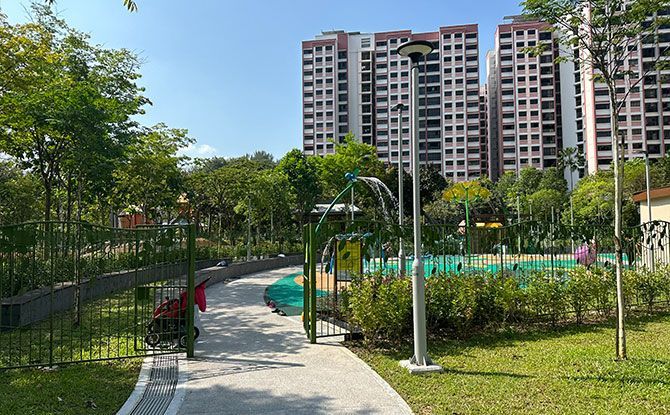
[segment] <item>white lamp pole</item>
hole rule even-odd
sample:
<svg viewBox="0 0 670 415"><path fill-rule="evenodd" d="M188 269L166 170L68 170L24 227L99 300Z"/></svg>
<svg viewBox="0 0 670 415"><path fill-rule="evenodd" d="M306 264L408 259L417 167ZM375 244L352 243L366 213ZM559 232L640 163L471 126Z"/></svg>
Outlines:
<svg viewBox="0 0 670 415"><path fill-rule="evenodd" d="M413 217L414 239L414 258L412 266L413 307L414 348L414 356L409 360L400 363L412 373L420 373L440 371L441 367L433 364L427 353L425 298L425 283L421 258L421 241L419 167L419 71L419 61L434 50L431 42L420 40L406 42L398 47L398 54L404 57L409 57L411 62L411 87L412 91L410 108L412 113L411 132L411 154L413 162L412 168L413 184Z"/></svg>
<svg viewBox="0 0 670 415"><path fill-rule="evenodd" d="M404 220L404 187L403 178L404 174L403 155L403 147L402 124L403 110L407 107L402 103L398 103L391 110L398 110L398 186L399 198L398 196L399 210L399 221L400 231L403 232ZM405 258L402 235L399 239L399 252L398 250L399 271L400 275L405 275Z"/></svg>

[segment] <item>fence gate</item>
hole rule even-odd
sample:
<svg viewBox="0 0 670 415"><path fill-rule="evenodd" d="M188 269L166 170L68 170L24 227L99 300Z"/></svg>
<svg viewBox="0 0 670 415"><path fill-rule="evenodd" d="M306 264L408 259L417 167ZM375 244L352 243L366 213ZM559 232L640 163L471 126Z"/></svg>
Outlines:
<svg viewBox="0 0 670 415"><path fill-rule="evenodd" d="M193 320L195 257L195 226L161 226L132 229L115 229L75 222L32 222L0 227L0 368L52 365L187 351L190 356L193 352Z"/></svg>
<svg viewBox="0 0 670 415"><path fill-rule="evenodd" d="M303 273L304 301L303 318L304 328L313 344L317 338L335 336L356 336L361 330L348 322L347 303L351 290L355 288L355 279L361 277L364 273L383 266L398 266L398 264L389 264L382 241L387 239L385 225L375 222L357 222L334 221L322 223L320 227L315 224L306 225L304 229L305 264Z"/></svg>

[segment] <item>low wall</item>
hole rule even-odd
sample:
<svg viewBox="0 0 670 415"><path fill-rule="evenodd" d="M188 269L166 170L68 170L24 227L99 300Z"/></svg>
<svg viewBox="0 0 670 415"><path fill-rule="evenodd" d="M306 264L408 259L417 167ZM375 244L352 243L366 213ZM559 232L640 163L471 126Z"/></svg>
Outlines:
<svg viewBox="0 0 670 415"><path fill-rule="evenodd" d="M265 259L247 262L233 263L226 267L213 267L200 270L196 274L196 284L207 278L211 278L207 285L209 285L237 278L249 274L276 269L292 266L304 265L304 255L290 255L290 256Z"/></svg>
<svg viewBox="0 0 670 415"><path fill-rule="evenodd" d="M46 319L53 313L59 313L73 308L75 302L76 284L72 282L56 283L53 287L46 287L30 291L21 295L1 299L0 306L0 329L7 329L21 327ZM185 261L180 263L164 264L151 267L141 268L136 270L115 272L103 274L91 280L83 280L80 285L80 296L82 302L94 300L116 293L131 289L137 286L167 279L180 277L186 274L188 265ZM205 260L196 262L196 270L207 269L217 264L219 260Z"/></svg>
<svg viewBox="0 0 670 415"><path fill-rule="evenodd" d="M0 310L0 331L24 326L47 319L51 314L65 311L74 307L76 287L72 282L54 284L52 293L52 287L45 287L17 296L1 299ZM167 264L130 271L125 271L103 274L92 280L85 280L79 285L81 302L89 301L101 298L139 286L159 281L181 277L187 274L187 263L183 262L175 264ZM211 278L209 285L240 277L244 275L258 272L303 264L305 258L301 255L271 258L239 263L232 263L226 267L215 267L219 260L208 260L196 262L196 284L207 278Z"/></svg>

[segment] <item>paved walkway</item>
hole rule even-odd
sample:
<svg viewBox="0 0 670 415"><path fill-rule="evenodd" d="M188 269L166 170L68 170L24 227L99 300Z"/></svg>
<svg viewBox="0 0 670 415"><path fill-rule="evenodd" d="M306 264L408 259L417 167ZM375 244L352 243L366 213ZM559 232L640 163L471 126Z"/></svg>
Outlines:
<svg viewBox="0 0 670 415"><path fill-rule="evenodd" d="M335 343L313 345L308 342L298 320L273 314L263 303L263 294L266 287L276 280L298 270L293 268L255 274L227 284L218 284L207 288L208 310L201 314L201 336L196 343L196 358L188 361L188 380L185 385L184 399L178 412L185 414L408 414L409 409L402 399L370 369L345 348Z"/></svg>

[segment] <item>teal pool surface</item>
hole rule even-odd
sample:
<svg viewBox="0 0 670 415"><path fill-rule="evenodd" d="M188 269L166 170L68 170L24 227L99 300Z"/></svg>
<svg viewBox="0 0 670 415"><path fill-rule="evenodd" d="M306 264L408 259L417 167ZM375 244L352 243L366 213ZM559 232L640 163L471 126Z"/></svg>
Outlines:
<svg viewBox="0 0 670 415"><path fill-rule="evenodd" d="M449 255L441 255L439 256L427 256L423 258L424 275L430 275L436 272L480 271L489 272L498 272L501 268L512 271L528 271L550 269L571 269L578 265L574 258L568 258L564 255L557 258L544 257L527 260L519 260L512 256L505 256L501 265L499 256L484 256L474 255L468 260L467 256ZM364 272L373 272L381 270L396 271L398 267L397 259L393 258L385 264L377 258L370 261L365 261L363 267ZM597 264L602 265L608 262L613 263L615 254L605 253L598 255ZM406 262L406 273L411 272L412 258L408 258ZM628 259L624 254L624 264Z"/></svg>
<svg viewBox="0 0 670 415"><path fill-rule="evenodd" d="M437 272L469 272L486 271L495 273L504 267L504 269L519 275L528 271L550 269L573 269L577 264L576 260L565 256L557 258L555 257L553 261L549 258L534 258L530 260L520 260L512 256L504 257L501 265L499 256L472 256L469 261L467 257L463 256L442 255L424 257L424 275L429 276ZM300 315L303 309L303 286L295 282L296 277L302 275L296 273L284 277L267 287L265 295L267 301L273 301L279 309L283 310L288 315ZM397 271L398 265L396 258L391 258L385 265L378 259L364 262L363 268L364 272L385 271ZM608 253L598 255L597 264L602 265L608 262L612 263L615 255ZM408 258L406 265L406 272L411 275L412 258ZM317 290L317 297L328 297L328 291ZM626 255L623 262L627 262Z"/></svg>
<svg viewBox="0 0 670 415"><path fill-rule="evenodd" d="M277 307L285 312L289 315L298 315L302 312L303 306L303 286L295 282L295 278L302 274L291 274L277 281L269 286L266 291L267 300L271 300L275 303ZM327 296L327 292L322 290L317 290L317 297L323 297Z"/></svg>

